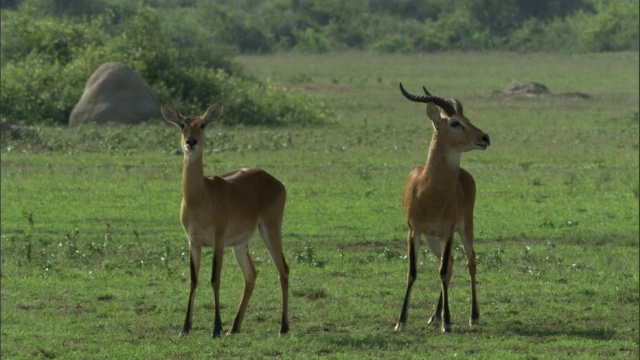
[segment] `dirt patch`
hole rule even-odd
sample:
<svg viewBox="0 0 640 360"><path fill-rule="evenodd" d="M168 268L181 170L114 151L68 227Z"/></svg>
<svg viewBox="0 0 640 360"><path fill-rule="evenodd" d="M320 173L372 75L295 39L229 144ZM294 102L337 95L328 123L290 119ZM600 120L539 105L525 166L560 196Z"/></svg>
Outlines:
<svg viewBox="0 0 640 360"><path fill-rule="evenodd" d="M556 97L561 97L569 99L575 99L588 100L592 98L591 95L585 93L579 92L552 93L546 85L536 82L528 82L512 81L501 91L495 89L492 95L494 97L521 98L533 98L553 96Z"/></svg>

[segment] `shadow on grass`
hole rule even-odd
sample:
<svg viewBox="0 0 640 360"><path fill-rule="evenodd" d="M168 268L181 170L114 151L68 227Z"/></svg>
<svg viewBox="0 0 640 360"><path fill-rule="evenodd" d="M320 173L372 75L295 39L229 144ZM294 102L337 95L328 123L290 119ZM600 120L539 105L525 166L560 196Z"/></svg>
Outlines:
<svg viewBox="0 0 640 360"><path fill-rule="evenodd" d="M478 328L463 328L456 330L451 334L445 334L441 332L439 328L435 328L431 326L420 327L415 325L412 329L406 329L401 332L394 331L393 327L389 327L381 333L370 334L368 335L349 332L338 332L326 334L325 340L336 346L343 348L381 350L379 349L392 350L429 346L431 342L430 339L437 339L441 337L458 337L468 339L469 337L479 333Z"/></svg>
<svg viewBox="0 0 640 360"><path fill-rule="evenodd" d="M596 327L584 329L573 327L552 329L544 326L526 325L512 325L506 329L512 333L522 336L537 337L550 337L561 336L580 337L588 339L601 340L611 340L616 334L616 330L604 327Z"/></svg>
<svg viewBox="0 0 640 360"><path fill-rule="evenodd" d="M349 336L345 336L335 337L330 339L331 343L341 348L346 347L357 349L387 349L400 348L413 345L418 339L409 340L405 337L381 336L355 337Z"/></svg>

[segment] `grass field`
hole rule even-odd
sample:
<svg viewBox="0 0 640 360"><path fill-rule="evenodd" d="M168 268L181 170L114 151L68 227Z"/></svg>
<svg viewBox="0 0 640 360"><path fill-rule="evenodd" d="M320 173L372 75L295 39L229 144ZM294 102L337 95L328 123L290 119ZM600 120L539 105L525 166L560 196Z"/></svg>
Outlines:
<svg viewBox="0 0 640 360"><path fill-rule="evenodd" d="M88 127L75 130L44 128L25 129L18 140L3 135L1 167L2 225L2 358L142 358L146 359L257 358L523 358L639 358L639 62L637 53L571 55L490 53L474 54L385 55L350 52L319 55L288 54L237 58L252 74L274 86L304 95L333 109L335 117L325 126L298 128L212 128L208 133L205 173L222 173L241 166L261 166L284 182L289 192L284 228L285 253L291 267L290 298L291 333L278 337L280 293L276 272L259 237L253 240L252 251L259 276L240 335L212 340L213 298L209 284L211 251L205 253L192 331L186 338L178 338L187 304L189 273L186 238L179 221L182 158L170 152L180 144L178 131L159 122L137 127ZM470 292L463 253L456 238L454 275L450 298L454 333L445 334L427 325L438 296L437 260L423 244L406 332L392 331L399 315L406 282L406 226L400 207L403 184L412 167L424 164L432 130L423 106L404 100L397 89L400 80L410 92L419 93L423 84L436 95L460 98L471 121L491 136L491 148L463 155L462 165L473 174L478 185L475 219L481 325L469 328ZM242 293L242 275L228 249L223 268L221 298L224 329L230 326ZM493 94L513 80L542 82L554 93L581 92L591 95L590 100L562 97L511 99Z"/></svg>

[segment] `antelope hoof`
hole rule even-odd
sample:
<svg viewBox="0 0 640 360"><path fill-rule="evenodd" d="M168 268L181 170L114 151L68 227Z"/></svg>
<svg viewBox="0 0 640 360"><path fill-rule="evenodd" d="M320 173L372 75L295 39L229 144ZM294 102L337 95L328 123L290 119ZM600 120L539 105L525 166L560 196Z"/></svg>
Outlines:
<svg viewBox="0 0 640 360"><path fill-rule="evenodd" d="M399 322L395 327L395 331L398 332L400 332L404 330L405 324Z"/></svg>
<svg viewBox="0 0 640 360"><path fill-rule="evenodd" d="M240 331L235 331L232 329L231 329L224 335L227 337L232 336L232 335L237 333Z"/></svg>
<svg viewBox="0 0 640 360"><path fill-rule="evenodd" d="M442 332L445 333L451 333L452 331L451 325L444 325L442 328Z"/></svg>
<svg viewBox="0 0 640 360"><path fill-rule="evenodd" d="M433 326L436 327L439 325L440 325L441 321L440 317L433 315L430 319L428 323L428 324Z"/></svg>
<svg viewBox="0 0 640 360"><path fill-rule="evenodd" d="M286 335L289 331L289 326L287 325L283 325L280 330L280 335Z"/></svg>
<svg viewBox="0 0 640 360"><path fill-rule="evenodd" d="M184 331L184 330L179 333L179 338L186 337L184 336L188 335L188 331Z"/></svg>
<svg viewBox="0 0 640 360"><path fill-rule="evenodd" d="M474 327L472 326L479 325L479 318L470 318L469 322L469 326Z"/></svg>

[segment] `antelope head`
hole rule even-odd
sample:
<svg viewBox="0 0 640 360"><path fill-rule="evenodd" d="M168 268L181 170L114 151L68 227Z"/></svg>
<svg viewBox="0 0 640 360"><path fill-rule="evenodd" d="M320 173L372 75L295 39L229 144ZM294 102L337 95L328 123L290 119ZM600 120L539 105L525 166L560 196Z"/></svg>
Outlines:
<svg viewBox="0 0 640 360"><path fill-rule="evenodd" d="M490 145L490 140L489 136L470 122L468 118L464 116L462 104L458 99L452 98L443 98L430 94L428 90L423 86L425 95L414 95L407 92L400 82L400 89L403 95L408 99L415 102L427 103L427 115L431 121L435 130L434 139L445 143L450 149L462 152L470 151L475 149L484 150Z"/></svg>
<svg viewBox="0 0 640 360"><path fill-rule="evenodd" d="M223 107L221 103L216 103L208 108L203 116L183 116L171 107L165 104L161 105L161 113L166 121L175 125L181 129L182 133L181 147L186 156L201 153L204 145L204 130L207 125L214 122L222 115Z"/></svg>

